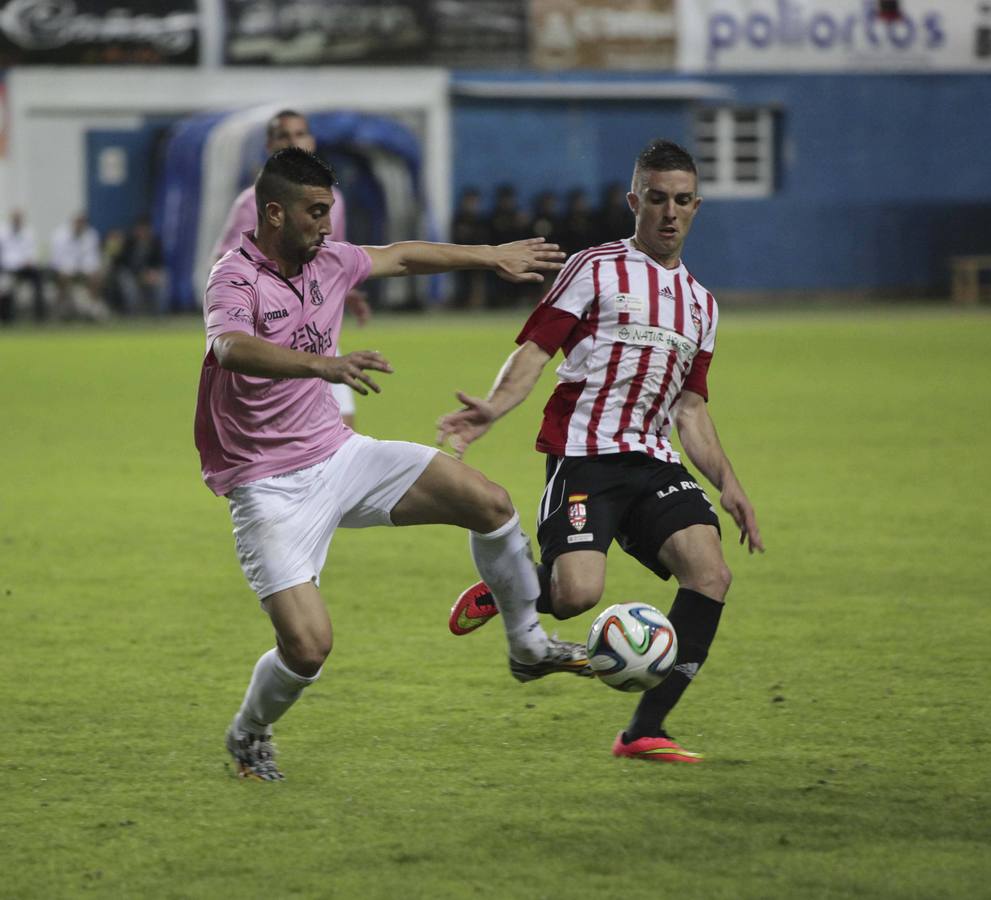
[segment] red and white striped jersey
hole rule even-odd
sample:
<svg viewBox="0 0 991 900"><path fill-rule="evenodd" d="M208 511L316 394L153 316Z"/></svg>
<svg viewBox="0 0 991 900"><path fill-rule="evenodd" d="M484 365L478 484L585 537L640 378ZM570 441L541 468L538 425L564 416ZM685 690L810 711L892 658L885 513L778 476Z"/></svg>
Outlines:
<svg viewBox="0 0 991 900"><path fill-rule="evenodd" d="M683 266L668 270L634 247L631 238L587 249L571 257L516 339L519 345L531 340L552 356L560 348L566 357L557 370L559 381L545 408L536 446L539 451L560 456L584 456L641 451L665 461L679 462L679 454L671 446L672 411L683 390L688 389L708 399L706 376L714 349L718 313L714 298Z"/></svg>

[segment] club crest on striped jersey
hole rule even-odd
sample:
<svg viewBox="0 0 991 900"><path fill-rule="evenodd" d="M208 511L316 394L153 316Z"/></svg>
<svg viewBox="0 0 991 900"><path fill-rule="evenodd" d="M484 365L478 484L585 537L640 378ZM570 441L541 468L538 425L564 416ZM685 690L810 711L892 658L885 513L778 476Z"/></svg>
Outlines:
<svg viewBox="0 0 991 900"><path fill-rule="evenodd" d="M319 283L316 279L312 279L309 285L309 291L312 304L318 306L324 304L324 298L320 289Z"/></svg>
<svg viewBox="0 0 991 900"><path fill-rule="evenodd" d="M613 298L614 305L618 312L624 312L628 313L641 312L644 310L644 301L642 297L627 293L616 293Z"/></svg>
<svg viewBox="0 0 991 900"><path fill-rule="evenodd" d="M587 511L586 502L588 498L588 494L569 494L568 499L568 515L570 524L576 531L580 531L584 528L587 521Z"/></svg>
<svg viewBox="0 0 991 900"><path fill-rule="evenodd" d="M691 305L691 316L693 324L701 340L703 335L702 318L702 313L700 305L694 301Z"/></svg>

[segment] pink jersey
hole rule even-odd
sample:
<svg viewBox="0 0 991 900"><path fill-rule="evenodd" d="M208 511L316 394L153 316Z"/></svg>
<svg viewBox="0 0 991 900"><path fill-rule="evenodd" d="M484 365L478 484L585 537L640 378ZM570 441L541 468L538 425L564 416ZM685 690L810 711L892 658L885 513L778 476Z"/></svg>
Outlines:
<svg viewBox="0 0 991 900"><path fill-rule="evenodd" d="M317 378L266 378L239 374L220 367L212 351L213 342L223 333L240 332L292 349L333 357L338 345L345 295L369 275L372 260L361 248L346 243L327 242L296 278L284 279L273 261L266 259L246 231L238 250L227 253L212 269L205 297L206 354L202 365L195 420L195 442L200 453L203 476L210 489L220 496L248 482L310 466L332 455L353 433L343 423L329 383Z"/></svg>
<svg viewBox="0 0 991 900"><path fill-rule="evenodd" d="M560 348L566 357L557 370L559 382L546 406L536 449L558 456L587 456L635 451L676 463L680 460L670 441L673 408L685 388L708 398L706 375L714 348L718 312L713 296L681 265L669 271L624 240L591 248L572 256L517 338L519 344L530 340L552 355Z"/></svg>
<svg viewBox="0 0 991 900"><path fill-rule="evenodd" d="M237 249L241 243L241 235L246 231L254 231L257 221L254 184L238 195L233 204L223 227L220 238L214 248L213 259L218 259L230 250ZM331 237L338 242L346 241L345 220L345 202L339 189L335 187L333 193L335 201L331 209Z"/></svg>

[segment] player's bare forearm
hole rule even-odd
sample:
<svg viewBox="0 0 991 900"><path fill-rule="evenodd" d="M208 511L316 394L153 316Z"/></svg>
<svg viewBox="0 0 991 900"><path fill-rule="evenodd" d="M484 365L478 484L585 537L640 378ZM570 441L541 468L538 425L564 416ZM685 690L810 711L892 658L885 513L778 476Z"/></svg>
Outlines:
<svg viewBox="0 0 991 900"><path fill-rule="evenodd" d="M564 256L556 244L548 244L541 237L497 246L485 245L462 245L416 241L402 242L380 247L368 246L363 248L373 262L369 277L385 277L439 273L463 269L490 269L511 280L522 281L543 281L542 272L560 270Z"/></svg>
<svg viewBox="0 0 991 900"><path fill-rule="evenodd" d="M763 552L764 548L754 510L723 449L703 398L691 391L685 391L681 398L675 411L675 421L681 442L690 460L720 492L720 504L729 513L740 530L740 544L747 542L750 554L757 550Z"/></svg>
<svg viewBox="0 0 991 900"><path fill-rule="evenodd" d="M544 367L551 357L533 341L527 341L508 357L498 374L487 399L497 420L520 404L529 396L540 377Z"/></svg>
<svg viewBox="0 0 991 900"><path fill-rule="evenodd" d="M478 268L482 269L491 267L493 247L486 245L462 245L416 241L406 241L379 247L363 247L374 263L369 277L386 277L423 274L433 274L460 269Z"/></svg>
<svg viewBox="0 0 991 900"><path fill-rule="evenodd" d="M314 354L293 350L241 332L229 332L219 336L213 343L213 351L221 367L241 374L259 377L284 378L309 378L322 376L322 357Z"/></svg>
<svg viewBox="0 0 991 900"><path fill-rule="evenodd" d="M721 445L713 422L709 414L704 400L701 396L690 391L685 391L679 400L675 413L675 421L681 443L693 465L718 489L722 490L727 480L735 477L732 466Z"/></svg>
<svg viewBox="0 0 991 900"><path fill-rule="evenodd" d="M364 369L391 373L392 367L386 359L375 351L356 351L340 357L331 357L293 350L241 332L228 332L217 337L213 344L213 351L221 367L245 375L274 378L319 378L327 381L347 384L362 394L367 394L366 386L378 394L380 387L364 373Z"/></svg>
<svg viewBox="0 0 991 900"><path fill-rule="evenodd" d="M533 342L527 341L509 356L497 376L492 389L485 400L471 396L461 391L456 392L457 399L463 404L461 409L441 417L437 423L437 443L442 444L448 439L458 458L463 456L468 446L486 433L495 421L520 404L531 392L550 356Z"/></svg>

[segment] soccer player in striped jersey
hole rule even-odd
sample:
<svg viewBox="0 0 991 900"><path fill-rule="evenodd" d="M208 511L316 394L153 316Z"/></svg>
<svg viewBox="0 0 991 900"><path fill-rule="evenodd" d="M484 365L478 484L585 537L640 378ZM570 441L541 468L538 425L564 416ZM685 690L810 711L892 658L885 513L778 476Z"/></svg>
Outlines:
<svg viewBox="0 0 991 900"><path fill-rule="evenodd" d="M732 576L722 554L719 520L702 487L680 461L669 437L675 427L688 458L720 493L720 504L732 517L751 553L764 549L753 508L722 447L707 407L707 374L714 350L718 313L714 297L685 269L680 253L700 205L696 167L690 154L672 141L654 141L637 156L628 201L636 221L634 237L599 245L572 256L517 337L518 348L507 359L486 399L456 393L463 408L438 420L438 442L449 441L457 456L531 393L548 361L560 350L565 358L557 370L558 382L547 404L535 447L546 455L547 482L538 513L541 594L537 609L565 620L595 607L603 596L607 553L612 541L664 580L674 576L679 586L668 616L678 634L679 652L676 668L661 684L643 694L629 725L614 739L613 755L654 761L698 763L702 756L682 748L665 730L665 720L706 659L717 628ZM452 610L449 625L454 634L468 634L498 613L486 584L480 581L462 593Z"/></svg>

